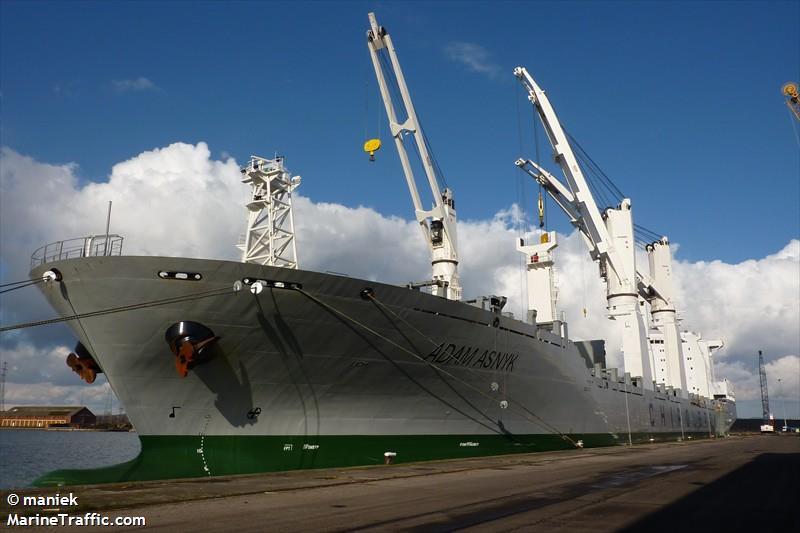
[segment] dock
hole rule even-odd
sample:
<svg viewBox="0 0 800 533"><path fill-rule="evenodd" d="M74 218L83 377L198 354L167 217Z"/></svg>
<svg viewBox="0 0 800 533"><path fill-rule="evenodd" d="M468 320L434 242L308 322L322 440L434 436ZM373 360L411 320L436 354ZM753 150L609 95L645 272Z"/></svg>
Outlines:
<svg viewBox="0 0 800 533"><path fill-rule="evenodd" d="M379 466L310 470L196 479L2 491L1 528L19 529L8 525L8 516L56 515L62 513L79 516L94 512L111 518L137 516L146 518L146 525L132 528L116 527L112 530L225 532L362 531L594 531L800 531L800 438L793 435L769 435L605 448ZM8 504L11 492L20 497L74 494L77 505L54 508ZM109 531L108 527L80 527L82 531Z"/></svg>

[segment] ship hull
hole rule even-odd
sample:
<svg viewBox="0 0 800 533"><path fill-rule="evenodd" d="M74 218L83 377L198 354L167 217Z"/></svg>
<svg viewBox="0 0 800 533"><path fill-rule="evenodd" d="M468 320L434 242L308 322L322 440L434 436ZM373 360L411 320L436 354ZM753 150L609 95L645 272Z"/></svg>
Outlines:
<svg viewBox="0 0 800 533"><path fill-rule="evenodd" d="M404 288L336 275L223 261L154 257L93 257L53 262L33 270L34 277L55 267L64 278L41 287L46 297L63 317L131 306L126 310L69 321L70 326L101 367L142 440L142 453L131 462L105 469L54 472L39 480L39 484L99 482L222 475L304 468L343 466L451 458L718 435L726 433L735 416L735 404L654 392L594 371L572 342L553 332L481 309ZM171 325L181 321L201 322L218 337L206 360L181 377L164 335ZM257 295L250 292L248 283L255 279L283 287L267 287ZM187 273L186 279L159 277L160 272Z"/></svg>

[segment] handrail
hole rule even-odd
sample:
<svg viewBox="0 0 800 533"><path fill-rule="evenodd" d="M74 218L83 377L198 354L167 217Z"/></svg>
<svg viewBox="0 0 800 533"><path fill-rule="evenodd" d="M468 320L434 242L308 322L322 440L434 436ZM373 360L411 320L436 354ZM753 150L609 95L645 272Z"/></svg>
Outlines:
<svg viewBox="0 0 800 533"><path fill-rule="evenodd" d="M48 262L77 258L100 256L122 256L123 237L116 234L104 235L92 235L50 243L37 249L31 256L31 269Z"/></svg>

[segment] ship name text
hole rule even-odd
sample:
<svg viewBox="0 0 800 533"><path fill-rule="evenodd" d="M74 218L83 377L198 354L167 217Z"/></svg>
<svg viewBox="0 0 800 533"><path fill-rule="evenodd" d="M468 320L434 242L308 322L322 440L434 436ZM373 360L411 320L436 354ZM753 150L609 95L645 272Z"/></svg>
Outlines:
<svg viewBox="0 0 800 533"><path fill-rule="evenodd" d="M443 364L475 368L494 369L513 373L515 363L519 356L518 354L478 348L467 346L458 346L452 343L447 344L441 343L436 349L426 356L425 360L437 364Z"/></svg>

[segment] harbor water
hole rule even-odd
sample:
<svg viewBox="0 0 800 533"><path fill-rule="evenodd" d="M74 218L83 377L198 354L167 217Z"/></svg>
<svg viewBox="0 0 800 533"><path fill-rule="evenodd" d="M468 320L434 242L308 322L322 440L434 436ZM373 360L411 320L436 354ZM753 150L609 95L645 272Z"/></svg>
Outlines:
<svg viewBox="0 0 800 533"><path fill-rule="evenodd" d="M131 432L28 430L0 430L0 489L27 487L41 475L54 470L68 468L93 468L112 465L127 461L136 457L140 450L140 444L137 433Z"/></svg>

